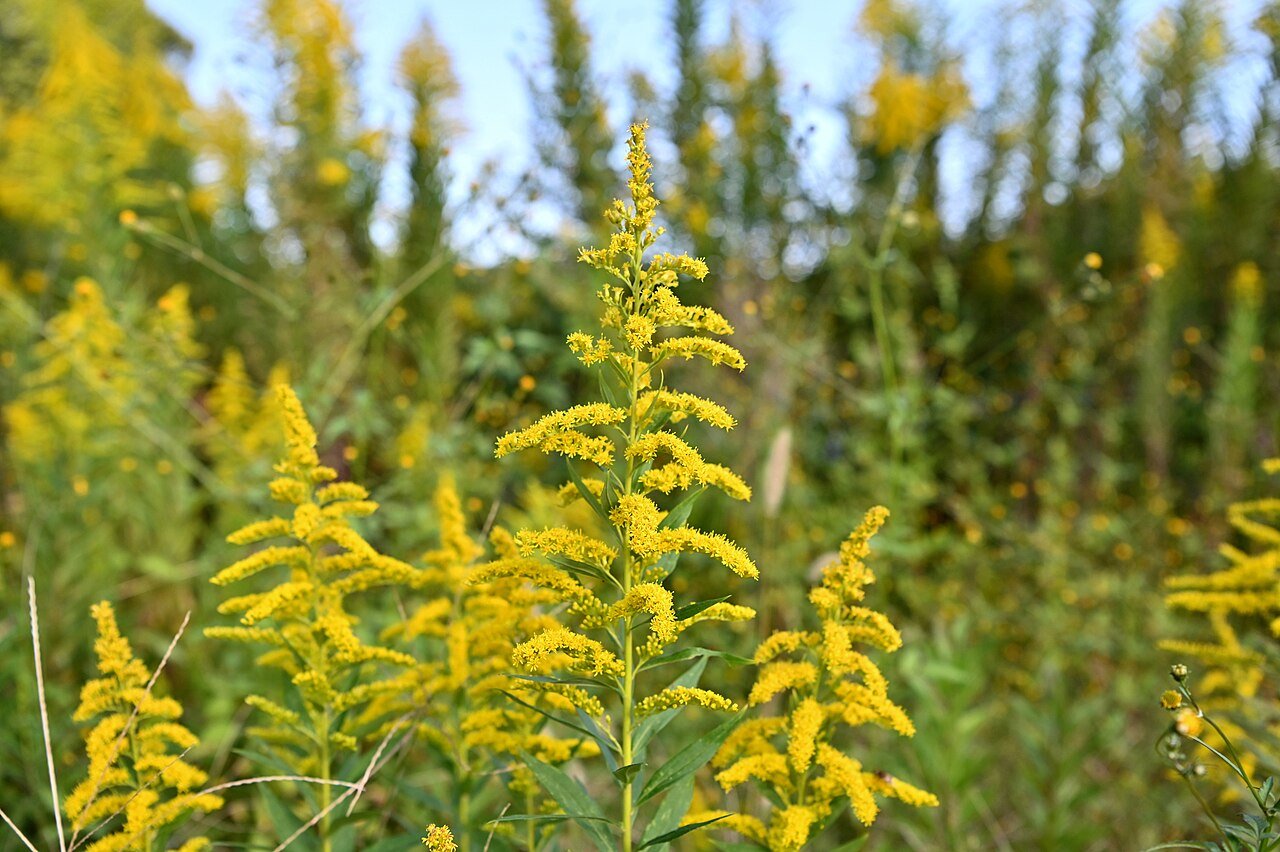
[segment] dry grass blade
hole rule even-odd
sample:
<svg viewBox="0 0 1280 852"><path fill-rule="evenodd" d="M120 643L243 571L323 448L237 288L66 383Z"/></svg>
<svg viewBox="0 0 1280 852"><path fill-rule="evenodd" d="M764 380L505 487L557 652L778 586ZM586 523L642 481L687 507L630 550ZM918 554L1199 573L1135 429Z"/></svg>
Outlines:
<svg viewBox="0 0 1280 852"><path fill-rule="evenodd" d="M73 852L80 845L86 842L94 835L127 809L128 805L142 793L154 785L163 776L163 772L182 760L190 750L190 747L184 750L155 774L152 779L140 787L112 812L100 821L77 842L76 835L73 835L73 843L68 852ZM143 827L136 830L134 834L125 836L127 840L131 840L137 837L139 832L147 830Z"/></svg>
<svg viewBox="0 0 1280 852"><path fill-rule="evenodd" d="M403 725L407 721L411 714L403 714L384 737L375 751L365 771L357 785L357 789L345 815L350 816L363 793L367 784L382 753L393 736Z"/></svg>
<svg viewBox="0 0 1280 852"><path fill-rule="evenodd" d="M337 786L352 789L357 788L357 784L351 782L300 775L274 775L270 776L260 776L221 783L200 791L198 795L213 794L224 790L242 786L265 783L292 782L311 783L321 785Z"/></svg>
<svg viewBox="0 0 1280 852"><path fill-rule="evenodd" d="M32 852L39 852L36 848L26 836L21 831L1 807L0 810L0 817L5 823L16 835L21 842Z"/></svg>
<svg viewBox="0 0 1280 852"><path fill-rule="evenodd" d="M282 841L272 852L282 852L294 841L320 822L330 813L348 799L362 789L362 785L389 761L404 745L413 731L406 732L393 749L379 760L379 756L383 754L386 745L395 730L393 729L382 741L372 757L360 784L349 785L347 790L327 807L315 815L307 822Z"/></svg>
<svg viewBox="0 0 1280 852"><path fill-rule="evenodd" d="M49 720L45 692L41 655L35 582L34 577L28 576L28 588L30 623L38 699L56 828L61 852L66 852L67 848L62 821L60 800L52 750Z"/></svg>

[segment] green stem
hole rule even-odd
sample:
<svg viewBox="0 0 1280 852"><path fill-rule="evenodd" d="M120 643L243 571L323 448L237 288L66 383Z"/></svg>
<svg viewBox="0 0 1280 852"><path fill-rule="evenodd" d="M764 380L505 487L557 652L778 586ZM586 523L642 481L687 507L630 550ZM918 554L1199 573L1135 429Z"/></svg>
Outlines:
<svg viewBox="0 0 1280 852"><path fill-rule="evenodd" d="M463 792L460 797L458 806L459 834L459 845L462 852L470 852L471 846L470 815L471 796L469 792Z"/></svg>
<svg viewBox="0 0 1280 852"><path fill-rule="evenodd" d="M624 659L621 742L622 766L630 766L634 761L633 734L633 714L636 662L631 634L632 616L624 617L622 635ZM630 347L630 385L628 389L629 419L628 446L635 443L639 429L638 395L639 391L639 350ZM633 845L632 833L634 824L632 780L624 782L622 793L622 848L624 852L631 852ZM641 257L641 238L637 233L636 238L637 249L632 259L633 310L640 312L641 287L640 282ZM633 569L631 553L623 530L619 529L624 545L622 549L623 586L622 593L624 598L630 592L633 582ZM626 496L632 496L635 470L634 460L628 457L623 489Z"/></svg>
<svg viewBox="0 0 1280 852"><path fill-rule="evenodd" d="M1192 793L1224 839L1230 845L1231 839L1227 834L1209 804L1200 793L1188 775L1183 774L1183 777Z"/></svg>
<svg viewBox="0 0 1280 852"><path fill-rule="evenodd" d="M330 825L330 818L327 812L331 805L332 793L332 787L328 782L332 780L330 745L330 709L326 704L321 718L320 737L320 763L319 767L321 779L326 783L320 785L320 805L321 811L324 815L319 823L318 831L321 842L322 852L331 852Z"/></svg>

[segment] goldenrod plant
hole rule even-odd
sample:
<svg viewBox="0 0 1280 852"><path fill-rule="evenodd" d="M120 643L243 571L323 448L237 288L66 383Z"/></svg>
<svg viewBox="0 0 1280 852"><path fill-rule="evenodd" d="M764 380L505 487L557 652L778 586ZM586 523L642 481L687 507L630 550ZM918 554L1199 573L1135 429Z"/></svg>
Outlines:
<svg viewBox="0 0 1280 852"><path fill-rule="evenodd" d="M1228 565L1209 573L1183 574L1166 579L1168 607L1203 615L1211 635L1204 638L1162 640L1161 649L1199 661L1207 666L1200 690L1212 706L1218 702L1235 703L1235 699L1255 695L1264 679L1265 652L1247 635L1241 636L1240 627L1260 619L1267 622L1271 637L1280 636L1280 594L1276 590L1280 572L1280 497L1267 497L1230 504L1227 513L1229 525L1249 544L1245 549L1225 542L1219 549ZM1263 470L1270 474L1280 473L1280 458L1264 461Z"/></svg>
<svg viewBox="0 0 1280 852"><path fill-rule="evenodd" d="M270 485L272 499L293 509L290 513L251 523L227 537L231 543L244 546L272 541L284 542L263 547L219 572L210 581L219 586L244 582L273 571L277 580L263 590L228 598L218 607L220 613L240 615L240 625L206 628L206 636L268 647L257 664L279 670L293 688L275 699L251 694L245 701L267 718L249 732L267 744L284 767L327 783L334 779L337 756L356 751L369 731L358 712L378 695L402 689L416 660L404 652L363 641L355 631L358 620L348 609L348 597L373 588L409 584L419 572L413 566L377 552L355 529L351 520L371 515L378 508L364 488L352 482L336 482L337 472L322 463L316 450L317 436L292 388L282 385L275 388L284 423L287 450ZM322 817L317 828L328 850L332 784L321 782L315 799ZM395 675L386 674L380 667L394 669Z"/></svg>
<svg viewBox="0 0 1280 852"><path fill-rule="evenodd" d="M889 515L886 509L875 506L840 548L839 558L824 568L821 583L810 591L809 599L820 620L820 630L784 630L773 633L756 650L754 661L760 668L747 702L765 711L743 723L726 741L714 758L718 782L728 791L750 782L770 804L767 817L718 811L693 816L694 820L724 819L719 827L731 828L760 848L780 852L804 849L849 806L861 830L869 829L879 815L877 797L894 798L915 807L937 807L936 796L888 773L867 769L862 761L846 753L847 731L873 724L910 738L916 731L905 710L888 698L888 682L875 662L856 646L892 653L902 646L902 636L883 614L865 606L866 587L877 579L865 561L870 552L870 541Z"/></svg>
<svg viewBox="0 0 1280 852"><path fill-rule="evenodd" d="M73 831L72 842L81 836L85 852L147 852L174 847L181 852L196 852L209 847L211 841L200 836L171 847L167 844L171 833L193 814L214 812L224 804L221 796L203 791L208 775L184 758L198 743L197 737L179 721L184 710L174 698L153 694L154 679L144 664L135 657L129 641L120 632L112 605L102 600L90 610L99 634L94 646L101 676L85 684L73 719L80 723L94 722L85 734L89 767L86 776L65 799L64 807Z"/></svg>
<svg viewBox="0 0 1280 852"><path fill-rule="evenodd" d="M505 779L511 796L520 805L506 809L508 813L538 814L537 787L525 766L509 766L525 752L546 763L559 765L575 755L596 753L595 742L577 737L556 738L544 730L547 721L530 707L536 705L572 714L576 702L591 699L577 687L563 687L568 696L549 690L535 690L508 678L512 653L520 640L557 623L547 611L565 599L557 590L532 587L526 580L530 561L520 556L509 533L499 528L491 536L496 559L482 563L483 550L470 535L454 481L446 475L437 486L434 501L440 532L440 545L423 556L424 565L407 591L421 599L404 619L383 631L382 640L411 649L418 663L407 676L404 690L379 696L363 712L370 720L412 717L415 732L431 748L431 765L446 772L450 814L463 852L483 846L489 819L505 816L492 782ZM537 825L525 820L524 843L531 849L538 847ZM496 827L504 833L516 827L509 821Z"/></svg>
<svg viewBox="0 0 1280 852"><path fill-rule="evenodd" d="M498 457L528 448L566 459L569 475L565 496L586 501L607 533L606 540L569 526L520 531L514 540L522 555L543 558L520 569L532 584L557 591L566 602L561 625L538 632L515 648L511 662L534 683L570 695L584 690L572 716L550 716L597 741L614 791L604 806L575 779L530 754L524 759L539 781L596 848L626 850L664 843L699 826L678 826L692 797L692 776L736 725L736 715L660 765L650 747L653 737L687 706L732 713L738 709L732 700L696 685L708 658L725 654L709 648L672 649L684 631L700 622L747 620L754 611L727 603L728 596L677 606L667 580L685 555L706 554L742 578L756 579L759 571L743 549L726 538L685 524L695 499L710 487L739 500L750 499L750 487L727 467L707 462L686 438L694 420L724 430L736 421L719 403L668 387L665 371L675 360L697 358L739 370L746 366L740 352L717 338L733 330L714 309L684 306L675 292L682 275L701 281L708 274L705 264L686 255L646 254L660 236L643 125L633 125L628 144L630 204L617 200L606 215L615 230L606 248L581 250L580 260L611 277L598 293L603 304L600 334L576 332L568 337L569 348L598 375L603 400L554 412L497 440ZM697 660L684 674L670 681L667 664ZM639 812L660 805L638 839Z"/></svg>

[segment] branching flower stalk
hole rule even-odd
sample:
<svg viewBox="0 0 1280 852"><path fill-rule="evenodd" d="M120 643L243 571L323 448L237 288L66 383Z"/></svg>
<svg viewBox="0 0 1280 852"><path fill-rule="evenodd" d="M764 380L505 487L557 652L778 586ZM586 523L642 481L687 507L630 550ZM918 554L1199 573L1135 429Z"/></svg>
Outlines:
<svg viewBox="0 0 1280 852"><path fill-rule="evenodd" d="M860 645L890 653L902 647L902 636L884 615L864 605L866 589L876 578L864 561L870 552L869 541L888 517L888 510L875 506L841 547L839 559L824 570L821 583L808 596L820 619L820 631L778 630L758 646L754 661L761 667L748 704L761 708L780 701L783 712L749 719L729 737L714 759L719 783L728 791L751 781L772 804L767 823L753 816L720 811L689 816L692 822L723 818L726 825L770 852L795 852L803 847L839 813L838 805L847 799L862 830L870 827L880 811L875 797L894 798L913 806L937 807L937 797L885 772L870 771L843 750L839 738L845 732L871 723L910 738L916 731L906 712L888 697L888 681L871 658L854 646Z"/></svg>
<svg viewBox="0 0 1280 852"><path fill-rule="evenodd" d="M257 663L284 671L296 690L281 702L259 695L248 696L247 703L267 716L270 723L249 731L270 746L282 763L302 775L315 775L325 782L332 781L337 753L357 750L360 741L375 734L356 711L382 693L403 691L415 659L401 651L364 643L355 632L356 618L346 611L346 596L378 587L411 583L419 572L412 566L377 552L351 525L351 519L370 515L378 508L363 487L351 482L334 482L338 473L319 462L315 432L293 390L281 384L276 390L284 421L287 451L269 488L275 501L294 507L292 513L249 524L229 536L228 541L242 546L281 538L288 543L264 547L216 574L211 581L218 586L245 581L273 569L287 571L287 579L264 591L226 599L218 612L240 614L241 625L206 629L208 636L270 647ZM320 813L332 805L332 784L321 783L318 795ZM330 819L327 813L318 826L322 848L330 849ZM379 676L374 667L380 664L403 669L398 676Z"/></svg>
<svg viewBox="0 0 1280 852"><path fill-rule="evenodd" d="M1237 748L1228 730L1216 720L1194 697L1188 684L1189 670L1185 665L1175 663L1170 672L1176 688L1163 692L1160 705L1171 715L1170 723L1157 744L1157 750L1183 780L1223 840L1223 846L1200 844L1169 844L1169 848L1191 845L1254 852L1269 852L1280 847L1280 833L1275 830L1280 808L1280 791L1275 777L1269 777L1260 784L1253 780L1249 763ZM1257 810L1257 814L1243 814L1241 824L1225 823L1215 812L1213 807L1196 785L1196 779L1207 774L1207 768L1183 748L1188 741L1204 748L1226 767L1234 777L1244 784ZM1205 740L1206 725L1216 735L1213 743Z"/></svg>
<svg viewBox="0 0 1280 852"><path fill-rule="evenodd" d="M582 363L598 372L603 400L554 412L526 428L504 435L496 444L499 457L527 448L566 458L571 479L561 491L565 500L585 500L608 533L608 541L569 527L521 531L515 538L522 555L542 558L508 566L536 585L554 590L567 605L559 626L544 630L515 648L513 663L527 678L574 700L576 718L553 717L595 739L618 787L618 817L607 817L577 781L535 759L525 758L540 782L599 848L629 850L635 849L638 811L662 796L677 796L645 830L643 844L699 827L678 827L692 793L692 773L708 759L672 761L647 773L649 740L678 712L692 704L720 712L738 710L730 699L696 685L709 656L728 656L708 649L668 650L688 627L703 621L738 621L754 618L754 611L719 599L677 607L666 582L682 554L699 553L710 556L741 577L755 579L759 572L744 550L723 536L686 526L693 500L710 487L743 501L752 494L745 482L725 466L706 462L686 437L692 420L726 430L736 420L717 402L667 387L664 370L672 360L697 358L741 371L746 365L740 352L716 337L733 333L728 321L711 309L683 305L675 293L682 275L701 281L709 272L704 262L684 255L647 254L663 231L654 224L656 210L643 125L635 125L629 138L630 204L616 200L605 216L615 229L606 248L583 249L578 259L612 277L598 292L604 306L601 334L573 333L567 343ZM667 664L692 660L693 666L665 688L654 690L648 683L651 673ZM724 739L737 721L730 720L691 749ZM670 509L660 508L658 500L681 494Z"/></svg>

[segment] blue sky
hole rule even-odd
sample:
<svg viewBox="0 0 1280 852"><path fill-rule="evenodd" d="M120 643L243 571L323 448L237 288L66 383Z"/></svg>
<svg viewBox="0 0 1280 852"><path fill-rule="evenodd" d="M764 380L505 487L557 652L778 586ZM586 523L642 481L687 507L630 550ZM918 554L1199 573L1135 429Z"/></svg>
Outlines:
<svg viewBox="0 0 1280 852"><path fill-rule="evenodd" d="M517 172L532 156L530 100L521 67L543 56L545 38L539 0L344 0L364 60L359 82L367 122L401 132L408 121L407 105L395 86L394 66L400 50L424 17L430 19L450 54L463 91L459 111L466 132L451 156L457 198L487 161L496 161L505 174ZM862 90L874 68L853 30L863 0L707 0L708 38L717 42L725 33L731 13L739 12L749 29L772 42L784 74L785 90L797 127L813 127L809 168L812 180L829 183L845 128L834 108L847 97ZM149 6L193 43L195 51L186 73L196 101L209 105L226 89L251 104L262 87L262 73L241 58L252 53L251 29L258 0L147 0ZM663 91L671 90L673 46L666 34L671 0L628 3L615 0L577 0L591 35L595 68L610 92L619 93L632 70L642 70ZM948 16L948 40L967 54L966 72L979 104L983 98L982 46L995 30L1000 0L920 0L919 5ZM960 185L973 154L959 134L948 141L956 167L943 175ZM1129 24L1137 30L1166 0L1132 0L1128 5ZM1222 0L1238 33L1261 0ZM404 175L392 165L386 189L389 210L405 198ZM1082 21L1089 5L1083 0L1067 0L1068 18ZM378 240L390 242L391 234L385 227ZM615 127L627 116L615 115ZM1072 28L1065 20L1064 37Z"/></svg>

